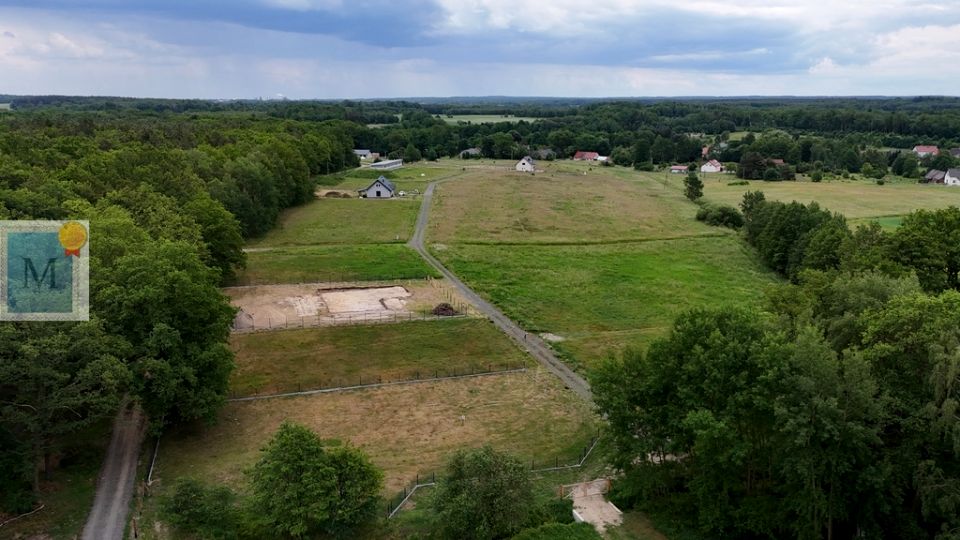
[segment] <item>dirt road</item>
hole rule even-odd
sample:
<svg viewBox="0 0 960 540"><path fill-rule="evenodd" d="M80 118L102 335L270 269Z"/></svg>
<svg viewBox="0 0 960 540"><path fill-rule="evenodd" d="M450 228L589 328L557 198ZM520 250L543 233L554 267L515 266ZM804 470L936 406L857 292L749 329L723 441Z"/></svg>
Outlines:
<svg viewBox="0 0 960 540"><path fill-rule="evenodd" d="M98 481L94 502L82 534L83 540L122 540L124 533L136 476L139 451L144 431L144 418L138 406L129 406L123 408L118 414L115 420L111 439Z"/></svg>
<svg viewBox="0 0 960 540"><path fill-rule="evenodd" d="M419 253L429 263L445 276L456 289L484 315L490 319L495 325L515 341L548 370L562 380L566 386L575 392L588 402L592 401L592 394L588 383L553 354L551 350L539 336L525 331L490 303L486 301L466 285L427 250L425 246L425 232L429 219L429 215L432 198L436 185L454 179L447 178L431 182L425 190L413 237L408 244Z"/></svg>

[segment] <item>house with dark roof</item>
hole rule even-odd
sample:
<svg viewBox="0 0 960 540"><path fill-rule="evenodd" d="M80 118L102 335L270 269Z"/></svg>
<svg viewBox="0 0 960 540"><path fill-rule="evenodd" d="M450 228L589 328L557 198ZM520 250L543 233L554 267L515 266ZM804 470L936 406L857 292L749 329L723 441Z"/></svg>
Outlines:
<svg viewBox="0 0 960 540"><path fill-rule="evenodd" d="M596 161L600 157L598 152L577 151L574 156L572 160L579 160Z"/></svg>
<svg viewBox="0 0 960 540"><path fill-rule="evenodd" d="M924 183L944 184L946 172L941 170L931 169L924 177Z"/></svg>
<svg viewBox="0 0 960 540"><path fill-rule="evenodd" d="M960 168L952 168L947 170L944 179L944 184L952 186L960 186Z"/></svg>
<svg viewBox="0 0 960 540"><path fill-rule="evenodd" d="M383 176L382 175L369 186L367 188L358 190L360 197L365 198L392 198L397 191L395 184Z"/></svg>
<svg viewBox="0 0 960 540"><path fill-rule="evenodd" d="M935 156L939 155L939 147L932 145L917 145L912 150L914 154L921 158L928 156Z"/></svg>

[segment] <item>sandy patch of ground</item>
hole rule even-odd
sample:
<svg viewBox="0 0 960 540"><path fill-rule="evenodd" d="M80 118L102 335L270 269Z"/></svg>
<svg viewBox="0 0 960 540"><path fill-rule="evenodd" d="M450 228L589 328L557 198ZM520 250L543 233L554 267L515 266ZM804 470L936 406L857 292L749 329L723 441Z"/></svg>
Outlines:
<svg viewBox="0 0 960 540"><path fill-rule="evenodd" d="M270 285L228 288L223 290L239 310L234 322L234 330L245 330L328 325L352 323L401 321L427 314L440 303L449 302L461 313L467 304L444 280L414 280L398 283L326 283ZM472 310L466 308L467 314L473 314Z"/></svg>
<svg viewBox="0 0 960 540"><path fill-rule="evenodd" d="M573 486L571 494L573 500L575 513L584 521L594 526L599 533L603 534L607 527L614 527L619 525L623 519L622 512L606 499L604 495L609 487L609 479L599 479L590 482L586 482Z"/></svg>
<svg viewBox="0 0 960 540"><path fill-rule="evenodd" d="M539 335L544 341L555 343L562 342L566 340L566 338L552 333L543 333Z"/></svg>

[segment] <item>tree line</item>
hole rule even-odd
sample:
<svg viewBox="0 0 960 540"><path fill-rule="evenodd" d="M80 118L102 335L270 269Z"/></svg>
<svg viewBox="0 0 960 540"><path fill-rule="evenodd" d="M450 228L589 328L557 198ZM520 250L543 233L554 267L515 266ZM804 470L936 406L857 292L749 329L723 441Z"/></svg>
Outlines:
<svg viewBox="0 0 960 540"><path fill-rule="evenodd" d="M791 281L766 292L764 305L754 308L722 307L689 311L676 320L668 336L652 344L647 352L629 351L598 369L591 378L599 409L608 416L616 445L615 463L626 473L614 496L624 504L666 514L708 536L798 538L844 538L953 539L960 528L960 418L957 414L957 390L960 386L960 249L960 208L913 212L895 232L885 232L876 223L851 231L843 218L815 205L766 201L761 192L749 192L742 203L744 235L764 263Z"/></svg>
<svg viewBox="0 0 960 540"><path fill-rule="evenodd" d="M85 219L90 221L90 321L82 323L5 323L0 326L0 486L0 508L12 512L27 511L74 436L115 412L125 394L139 401L155 431L166 425L199 420L212 421L225 398L234 357L226 345L234 310L219 289L244 265L243 241L271 229L281 209L310 200L316 175L356 165L350 134L355 125L340 122L306 123L245 115L145 115L137 112L95 113L44 110L0 116L0 219Z"/></svg>

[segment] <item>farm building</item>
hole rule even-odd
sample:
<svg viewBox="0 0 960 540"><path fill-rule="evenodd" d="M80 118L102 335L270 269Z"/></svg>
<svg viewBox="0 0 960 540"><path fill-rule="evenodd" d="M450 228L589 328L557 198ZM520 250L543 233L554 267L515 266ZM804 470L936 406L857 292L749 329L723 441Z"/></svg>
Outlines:
<svg viewBox="0 0 960 540"><path fill-rule="evenodd" d="M371 159L372 155L371 151L367 149L353 149L353 153L362 160L366 160Z"/></svg>
<svg viewBox="0 0 960 540"><path fill-rule="evenodd" d="M960 168L952 168L947 170L944 177L944 184L954 186L960 186Z"/></svg>
<svg viewBox="0 0 960 540"><path fill-rule="evenodd" d="M577 151L572 159L577 160L595 161L599 158L599 154L597 152L593 152Z"/></svg>
<svg viewBox="0 0 960 540"><path fill-rule="evenodd" d="M675 174L685 174L689 171L688 166L684 165L675 165L670 167L670 173Z"/></svg>
<svg viewBox="0 0 960 540"><path fill-rule="evenodd" d="M533 159L529 156L524 156L515 166L515 170L521 172L535 172L535 163Z"/></svg>
<svg viewBox="0 0 960 540"><path fill-rule="evenodd" d="M943 184L945 179L946 172L941 170L931 169L924 177L924 182L928 183Z"/></svg>
<svg viewBox="0 0 960 540"><path fill-rule="evenodd" d="M358 190L361 198L392 198L396 192L396 186L389 180L382 176L381 176L368 187L360 190Z"/></svg>
<svg viewBox="0 0 960 540"><path fill-rule="evenodd" d="M403 166L403 159L395 159L393 160L387 160L374 163L369 166L372 169L388 171L398 169Z"/></svg>
<svg viewBox="0 0 960 540"><path fill-rule="evenodd" d="M939 149L937 146L927 145L918 145L913 148L913 153L922 158L928 156L935 156L939 155Z"/></svg>
<svg viewBox="0 0 960 540"><path fill-rule="evenodd" d="M709 161L705 163L700 167L700 171L704 173L717 173L723 171L723 165L718 161L714 159Z"/></svg>

